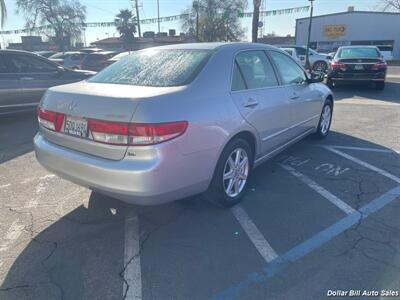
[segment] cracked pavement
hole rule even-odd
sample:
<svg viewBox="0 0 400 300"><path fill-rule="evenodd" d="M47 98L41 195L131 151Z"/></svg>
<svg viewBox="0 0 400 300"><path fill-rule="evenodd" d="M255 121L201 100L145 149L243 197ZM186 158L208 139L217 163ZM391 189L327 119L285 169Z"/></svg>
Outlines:
<svg viewBox="0 0 400 300"><path fill-rule="evenodd" d="M32 151L32 139L37 127L34 115L28 113L13 117L1 118L0 126L0 299L127 299L130 283L124 277L125 269L140 256L143 299L208 299L227 287L239 282L248 274L261 271L266 264L230 211L217 208L198 196L155 207L131 206L72 184L51 174L38 165ZM302 182L281 168L279 163L291 156L295 169L308 177L355 209L362 207L394 187L399 186L396 182L320 147L321 142L308 138L255 170L250 183L251 187L242 205L244 209L278 255L285 252L343 218L344 213ZM241 299L324 299L328 290L347 289L376 290L389 289L400 290L400 198L357 223L330 241L301 259L288 265L276 276L254 285ZM400 150L400 80L391 80L385 90L381 92L362 87L340 87L335 90L337 99L331 135L321 144ZM371 152L341 149L346 153L400 177L400 154ZM138 216L140 246L133 256L124 261L125 241L125 221L130 216ZM321 165L338 167L343 172L331 172Z"/></svg>

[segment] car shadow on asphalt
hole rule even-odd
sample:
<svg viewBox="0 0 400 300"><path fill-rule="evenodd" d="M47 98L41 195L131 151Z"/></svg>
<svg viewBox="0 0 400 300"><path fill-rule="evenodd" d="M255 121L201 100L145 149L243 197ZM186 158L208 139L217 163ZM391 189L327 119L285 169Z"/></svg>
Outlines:
<svg viewBox="0 0 400 300"><path fill-rule="evenodd" d="M385 90L378 90L373 87L375 86L364 84L339 84L332 89L335 97L335 101L347 100L353 98L362 98L380 101L392 102L396 103L400 103L400 82L386 82Z"/></svg>
<svg viewBox="0 0 400 300"><path fill-rule="evenodd" d="M32 224L25 226L24 230L30 232L31 238L27 245L12 263L0 288L0 298L5 300L20 299L121 299L123 291L124 248L125 218L133 210L138 216L140 223L150 224L154 230L169 223L174 222L184 213L191 213L190 217L196 220L196 214L202 214L204 224L210 224L230 212L207 203L201 196L195 196L163 205L143 207L129 205L109 197L92 192L87 207L81 205L59 218L54 218L46 228L40 228L40 223L44 221L42 216L35 217L32 211L30 215ZM322 143L328 145L334 144L390 150L377 144L336 132L332 132ZM299 143L314 146L322 142L308 138ZM203 240L204 247L203 251L207 251L208 247L215 240ZM256 173L268 172L267 164L259 168ZM166 239L177 233L171 232L167 235L157 235L158 239L162 237ZM149 237L149 232L140 233L141 241ZM257 191L257 183L250 182L252 187ZM222 224L214 223L215 231ZM294 147L286 152L296 151ZM204 231L211 229L205 226Z"/></svg>
<svg viewBox="0 0 400 300"><path fill-rule="evenodd" d="M35 112L25 112L21 113L17 113L10 115L0 115L0 164L25 154L29 152L33 151L33 139L38 130L38 124Z"/></svg>

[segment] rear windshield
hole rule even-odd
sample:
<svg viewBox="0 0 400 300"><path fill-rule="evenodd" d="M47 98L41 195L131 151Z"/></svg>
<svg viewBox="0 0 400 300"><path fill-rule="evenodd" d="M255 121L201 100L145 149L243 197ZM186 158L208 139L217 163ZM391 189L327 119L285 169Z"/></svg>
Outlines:
<svg viewBox="0 0 400 300"><path fill-rule="evenodd" d="M344 48L340 50L338 54L338 58L378 58L380 55L377 49L373 48Z"/></svg>
<svg viewBox="0 0 400 300"><path fill-rule="evenodd" d="M128 56L113 64L96 75L89 80L90 82L103 83L126 84L141 86L165 87L170 86L178 86L187 84L194 79L206 62L211 52L210 50L183 50L167 49L159 50L152 49L135 52Z"/></svg>

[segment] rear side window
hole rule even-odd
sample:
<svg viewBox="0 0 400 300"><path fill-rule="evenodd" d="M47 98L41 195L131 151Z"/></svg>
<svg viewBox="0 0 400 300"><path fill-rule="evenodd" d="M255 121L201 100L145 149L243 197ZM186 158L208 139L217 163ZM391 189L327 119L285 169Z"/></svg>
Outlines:
<svg viewBox="0 0 400 300"><path fill-rule="evenodd" d="M207 61L211 53L211 50L155 49L150 49L133 53L113 64L96 75L89 80L91 82L103 83L126 84L141 86L165 87L172 86L179 86L187 84L192 81Z"/></svg>
<svg viewBox="0 0 400 300"><path fill-rule="evenodd" d="M299 56L300 55L306 55L306 49L299 47L300 48L296 48L296 50Z"/></svg>
<svg viewBox="0 0 400 300"><path fill-rule="evenodd" d="M7 61L9 66L10 72L15 73L43 73L54 72L58 69L54 66L41 59L37 58L33 56L28 55L9 54L7 57Z"/></svg>
<svg viewBox="0 0 400 300"><path fill-rule="evenodd" d="M243 77L236 62L235 63L233 72L232 85L232 91L237 91L246 89L246 85Z"/></svg>
<svg viewBox="0 0 400 300"><path fill-rule="evenodd" d="M288 56L286 54L275 51L269 51L271 57L277 68L282 80L283 84L286 85L301 84L305 83L307 79L304 70Z"/></svg>
<svg viewBox="0 0 400 300"><path fill-rule="evenodd" d="M240 53L236 56L236 62L243 76L248 89L262 88L276 86L278 85L278 82L274 72L273 68L266 55L264 51L258 50L253 51L248 51Z"/></svg>

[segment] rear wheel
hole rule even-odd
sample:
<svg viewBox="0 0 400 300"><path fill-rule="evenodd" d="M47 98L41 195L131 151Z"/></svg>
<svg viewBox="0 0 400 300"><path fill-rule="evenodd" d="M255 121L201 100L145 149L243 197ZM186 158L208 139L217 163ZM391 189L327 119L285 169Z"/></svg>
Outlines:
<svg viewBox="0 0 400 300"><path fill-rule="evenodd" d="M378 90L384 90L385 86L385 82L376 82L375 84L375 88Z"/></svg>
<svg viewBox="0 0 400 300"><path fill-rule="evenodd" d="M319 72L323 72L325 73L328 67L326 62L322 61L318 61L314 63L313 68L312 66L313 71Z"/></svg>
<svg viewBox="0 0 400 300"><path fill-rule="evenodd" d="M319 123L316 134L316 137L321 139L326 137L328 134L330 129L332 117L332 107L333 109L332 103L329 99L328 101L326 101L323 107Z"/></svg>
<svg viewBox="0 0 400 300"><path fill-rule="evenodd" d="M205 195L208 200L220 206L227 207L232 207L241 201L245 193L252 168L253 162L253 152L249 144L245 139L237 138L230 142L225 148L221 155L216 167L209 189Z"/></svg>

